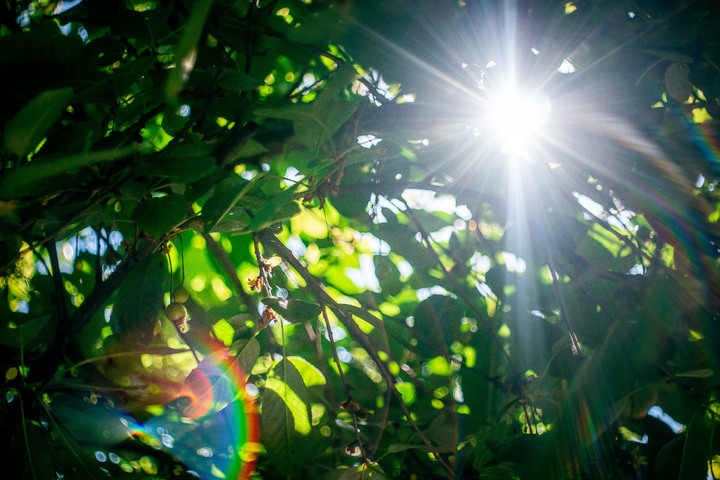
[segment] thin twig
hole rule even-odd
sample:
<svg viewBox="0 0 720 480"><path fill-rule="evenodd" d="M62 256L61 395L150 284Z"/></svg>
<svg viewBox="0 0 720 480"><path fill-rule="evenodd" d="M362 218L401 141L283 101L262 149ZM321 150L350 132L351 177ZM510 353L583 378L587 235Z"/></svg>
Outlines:
<svg viewBox="0 0 720 480"><path fill-rule="evenodd" d="M584 358L578 338L572 326L572 324L563 294L560 289L559 282L559 275L552 257L552 254L548 248L548 253L547 260L551 275L552 278L554 291L560 307L561 315L568 330L573 348L573 352L581 358Z"/></svg>
<svg viewBox="0 0 720 480"><path fill-rule="evenodd" d="M327 311L327 306L321 298L319 301L322 309L322 313L329 339L334 360L338 369L339 374L348 402L352 401L352 396L350 393L350 388L345 377L342 366L338 356L335 342ZM355 431L356 440L360 449L364 463L369 464L370 462L361 439L358 424L357 412L355 408L351 408L347 410L352 415Z"/></svg>
<svg viewBox="0 0 720 480"><path fill-rule="evenodd" d="M29 465L34 479L37 480L37 476L34 467L34 461L33 463L27 430L25 413L22 396L18 390L19 401L21 416L22 427L26 450Z"/></svg>
<svg viewBox="0 0 720 480"><path fill-rule="evenodd" d="M161 355L172 355L190 352L190 349L170 349L164 347L160 348L147 348L147 349L113 353L89 358L79 362L69 367L65 370L65 374L73 370L87 364L101 361L109 359L130 356L134 356L146 354Z"/></svg>
<svg viewBox="0 0 720 480"><path fill-rule="evenodd" d="M259 239L256 231L253 235L254 248L257 262L259 269L259 275L262 279L263 287L266 293L266 296L271 297L272 295L272 291L270 287L268 274L267 265L264 259L260 250Z"/></svg>
<svg viewBox="0 0 720 480"><path fill-rule="evenodd" d="M60 269L57 248L57 243L54 242L47 248L50 259L52 271L50 272L58 304L58 310L60 317L60 324L63 324L67 325L68 312L67 311L67 299Z"/></svg>

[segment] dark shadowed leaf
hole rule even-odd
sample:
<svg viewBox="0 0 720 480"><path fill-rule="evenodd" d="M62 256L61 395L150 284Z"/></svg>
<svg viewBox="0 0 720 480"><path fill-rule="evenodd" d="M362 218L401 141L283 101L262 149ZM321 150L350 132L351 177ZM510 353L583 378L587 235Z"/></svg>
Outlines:
<svg viewBox="0 0 720 480"><path fill-rule="evenodd" d="M132 217L140 229L146 232L156 238L160 238L173 228L178 225L186 218L188 205L187 201L184 196L172 194L160 197L154 197L144 201L133 210Z"/></svg>
<svg viewBox="0 0 720 480"><path fill-rule="evenodd" d="M249 181L234 175L220 182L216 187L212 197L207 201L203 207L202 219L205 231L210 232L231 210L254 186L264 178L264 174L261 173Z"/></svg>
<svg viewBox="0 0 720 480"><path fill-rule="evenodd" d="M113 306L110 322L114 333L131 344L147 345L152 339L157 316L163 307L163 294L165 290L164 286L169 282L166 259L162 255L156 254L148 257L136 265L124 281L116 296Z"/></svg>
<svg viewBox="0 0 720 480"><path fill-rule="evenodd" d="M654 478L661 480L704 480L707 476L707 459L704 446L697 441L693 436L690 436L686 433L670 441L658 452L653 469Z"/></svg>
<svg viewBox="0 0 720 480"><path fill-rule="evenodd" d="M15 328L5 328L0 331L0 345L4 345L9 347L20 348L24 347L32 340L37 338L39 332L47 323L51 316L47 316L35 318L24 323Z"/></svg>
<svg viewBox="0 0 720 480"><path fill-rule="evenodd" d="M243 372L247 376L249 376L260 354L261 349L259 343L254 337L249 340L241 340L233 344L233 349L238 349L237 359Z"/></svg>
<svg viewBox="0 0 720 480"><path fill-rule="evenodd" d="M179 94L193 69L197 60L198 46L210 8L213 0L199 0L194 4L187 22L184 26L180 39L176 48L174 60L176 65L170 72L165 91L166 97L171 103L175 103Z"/></svg>
<svg viewBox="0 0 720 480"><path fill-rule="evenodd" d="M414 313L414 330L418 343L417 347L418 351L423 357L428 358L447 354L449 347L457 333L463 316L463 311L457 301L450 296L433 295L419 304Z"/></svg>
<svg viewBox="0 0 720 480"><path fill-rule="evenodd" d="M208 156L166 156L145 162L136 169L136 173L152 176L160 176L169 178L175 182L182 183L190 183L212 174L216 165L216 158Z"/></svg>
<svg viewBox="0 0 720 480"><path fill-rule="evenodd" d="M4 136L5 145L15 154L22 157L32 151L44 137L48 131L59 118L72 98L74 93L72 88L67 87L61 89L46 91L35 98L11 119L5 127Z"/></svg>
<svg viewBox="0 0 720 480"><path fill-rule="evenodd" d="M311 321L316 319L321 314L322 310L320 306L316 304L302 300L292 299L284 299L276 297L267 297L262 299L262 303L272 308L285 319L291 322L296 322Z"/></svg>

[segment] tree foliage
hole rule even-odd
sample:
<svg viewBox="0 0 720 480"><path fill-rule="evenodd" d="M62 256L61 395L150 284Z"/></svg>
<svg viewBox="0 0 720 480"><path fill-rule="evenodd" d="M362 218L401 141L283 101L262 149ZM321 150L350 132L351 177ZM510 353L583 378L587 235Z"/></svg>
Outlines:
<svg viewBox="0 0 720 480"><path fill-rule="evenodd" d="M0 192L0 337L3 378L3 468L14 478L216 478L245 476L254 463L256 478L519 478L613 478L700 479L719 469L718 332L718 123L720 116L720 10L716 2L577 0L368 2L309 0L87 0L68 2L6 0L0 4L0 130L2 137ZM540 133L521 145L517 128L528 122L520 105L494 102L508 85L540 97L547 108ZM496 129L504 122L515 128L509 135ZM678 423L660 421L659 408Z"/></svg>

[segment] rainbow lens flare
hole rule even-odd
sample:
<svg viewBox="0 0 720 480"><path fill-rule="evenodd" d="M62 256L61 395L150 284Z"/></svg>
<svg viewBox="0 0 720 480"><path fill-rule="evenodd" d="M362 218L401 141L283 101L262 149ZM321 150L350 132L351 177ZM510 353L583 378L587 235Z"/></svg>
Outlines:
<svg viewBox="0 0 720 480"><path fill-rule="evenodd" d="M134 426L132 434L155 448L161 448L203 479L222 479L240 480L249 478L255 463L258 450L259 429L256 412L245 391L245 376L236 360L223 351L215 351L204 358L185 380L175 400L167 405L163 413Z"/></svg>
<svg viewBox="0 0 720 480"><path fill-rule="evenodd" d="M146 384L141 391L131 387L120 397L112 398L108 395L89 392L80 395L77 390L59 391L52 395L46 404L47 411L68 441L72 438L74 445L84 450L99 463L98 467L109 474L137 472L168 478L175 476L181 469L204 480L243 480L250 477L259 451L259 431L258 418L251 398L246 392L245 376L237 360L229 355L223 346L212 345L209 352L182 382L165 380L146 372ZM165 461L161 463L156 462L156 457L170 456L182 466ZM149 403L143 401L146 392L160 394ZM136 442L144 444L147 448L138 450Z"/></svg>

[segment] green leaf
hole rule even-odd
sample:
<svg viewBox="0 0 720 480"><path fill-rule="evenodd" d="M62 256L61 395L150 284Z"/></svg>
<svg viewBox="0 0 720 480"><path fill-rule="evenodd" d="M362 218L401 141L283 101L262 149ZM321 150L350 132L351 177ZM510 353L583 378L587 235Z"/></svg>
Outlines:
<svg viewBox="0 0 720 480"><path fill-rule="evenodd" d="M212 231L217 233L238 232L245 232L252 220L248 213L243 209L234 208L229 212L213 227Z"/></svg>
<svg viewBox="0 0 720 480"><path fill-rule="evenodd" d="M315 113L312 117L299 120L294 123L294 131L299 142L305 146L312 149L316 149L322 144L330 141L333 135L342 127L358 108L360 104L339 98L327 105L313 110Z"/></svg>
<svg viewBox="0 0 720 480"><path fill-rule="evenodd" d="M18 156L23 157L32 151L45 136L54 123L58 120L72 98L74 93L72 88L68 87L43 92L24 107L9 121L5 128L4 135L5 145Z"/></svg>
<svg viewBox="0 0 720 480"><path fill-rule="evenodd" d="M704 446L695 438L686 433L677 437L670 441L661 448L656 457L652 468L653 474L653 478L660 480L702 480L706 478L707 470L707 459Z"/></svg>
<svg viewBox="0 0 720 480"><path fill-rule="evenodd" d="M171 103L176 103L180 92L187 81L190 74L194 68L197 57L198 45L208 15L210 11L212 0L198 0L194 5L190 13L189 19L183 27L182 34L178 43L174 57L175 67L170 72L165 90L167 100Z"/></svg>
<svg viewBox="0 0 720 480"><path fill-rule="evenodd" d="M417 210L413 209L411 213L428 233L432 233L453 224L454 215L441 212L435 212L431 213L424 210Z"/></svg>
<svg viewBox="0 0 720 480"><path fill-rule="evenodd" d="M286 357L296 368L303 380L304 384L308 387L326 384L326 379L320 370L311 363L301 357L295 356Z"/></svg>
<svg viewBox="0 0 720 480"><path fill-rule="evenodd" d="M289 120L293 121L294 131L299 142L303 145L314 150L322 144L330 141L332 136L341 128L359 107L359 103L355 100L351 101L339 96L342 92L358 75L352 66L343 64L336 70L325 88L311 104L293 104L275 108L259 108L254 111L256 115Z"/></svg>
<svg viewBox="0 0 720 480"><path fill-rule="evenodd" d="M458 433L457 424L457 420L454 415L445 413L436 417L428 428L423 432L432 443L436 445L438 452L443 453L447 453L457 451L457 439Z"/></svg>
<svg viewBox="0 0 720 480"><path fill-rule="evenodd" d="M402 256L412 265L415 270L422 270L436 263L435 259L428 252L415 238L417 233L415 229L403 224L399 224L393 217L393 221L381 224L377 226L377 232L373 234L391 245L392 252Z"/></svg>
<svg viewBox="0 0 720 480"><path fill-rule="evenodd" d="M56 178L60 175L72 172L82 167L115 160L129 155L138 150L135 146L109 150L88 152L81 154L58 157L54 156L40 156L10 171L0 183L0 198L15 198L57 189Z"/></svg>
<svg viewBox="0 0 720 480"><path fill-rule="evenodd" d="M255 156L269 151L267 148L259 142L253 139L249 139L240 151L231 161L232 162L236 160Z"/></svg>
<svg viewBox="0 0 720 480"><path fill-rule="evenodd" d="M395 387L401 395L404 403L408 406L410 406L415 403L417 397L416 394L416 390L415 386L411 383L399 383L395 385Z"/></svg>
<svg viewBox="0 0 720 480"><path fill-rule="evenodd" d="M205 232L211 232L221 219L227 215L233 207L265 177L264 172L255 176L250 182L238 176L234 175L224 180L216 187L212 197L207 201L203 207L202 218L204 225Z"/></svg>
<svg viewBox="0 0 720 480"><path fill-rule="evenodd" d="M154 197L147 200L138 205L133 211L132 218L141 230L156 238L160 238L183 221L187 216L188 203L184 196L180 195L173 194L160 197Z"/></svg>
<svg viewBox="0 0 720 480"><path fill-rule="evenodd" d="M218 84L223 88L235 91L244 91L253 90L262 84L259 81L253 77L242 73L238 71L228 69L223 71Z"/></svg>
<svg viewBox="0 0 720 480"><path fill-rule="evenodd" d="M414 331L418 342L417 347L418 353L425 358L430 358L448 354L448 348L452 343L457 334L463 314L463 310L455 299L448 296L434 295L419 303L414 313Z"/></svg>
<svg viewBox="0 0 720 480"><path fill-rule="evenodd" d="M166 260L163 255L156 254L148 257L137 264L124 280L114 301L110 322L113 331L117 336L135 344L148 345L152 339L155 327L156 318L163 305L163 296L169 275Z"/></svg>
<svg viewBox="0 0 720 480"><path fill-rule="evenodd" d="M4 345L9 347L22 348L26 346L29 342L37 337L39 332L47 323L50 318L50 314L42 317L35 318L24 323L14 328L10 328L10 327L0 330L0 345Z"/></svg>
<svg viewBox="0 0 720 480"><path fill-rule="evenodd" d="M362 467L353 467L344 469L343 473L337 477L337 480L362 480L364 471Z"/></svg>
<svg viewBox="0 0 720 480"><path fill-rule="evenodd" d="M370 193L343 193L343 189L341 189L341 193L337 196L330 199L330 203L337 209L340 214L349 218L357 218L366 214L366 208L370 200Z"/></svg>
<svg viewBox="0 0 720 480"><path fill-rule="evenodd" d="M222 319L213 325L213 331L216 337L227 346L230 346L235 332L231 324L225 319Z"/></svg>
<svg viewBox="0 0 720 480"><path fill-rule="evenodd" d="M594 265L598 265L600 268L605 267L605 269L614 262L615 257L606 247L597 240L588 234L581 240L576 249L576 253L582 256Z"/></svg>
<svg viewBox="0 0 720 480"><path fill-rule="evenodd" d="M298 121L298 119L309 120L313 117L312 107L307 104L289 104L289 105L270 107L260 107L255 109L253 112L257 116L279 119Z"/></svg>
<svg viewBox="0 0 720 480"><path fill-rule="evenodd" d="M166 177L178 183L190 183L213 174L216 164L216 158L209 156L167 156L150 160L139 165L135 172L141 175Z"/></svg>
<svg viewBox="0 0 720 480"><path fill-rule="evenodd" d="M275 460L272 465L285 477L302 469L303 460L307 453L307 442L306 437L310 432L311 428L309 412L307 390L298 371L290 361L283 360L273 367L273 375L266 380L266 386L262 401L261 422L261 439L268 452Z"/></svg>
<svg viewBox="0 0 720 480"><path fill-rule="evenodd" d="M288 201L281 196L279 196L268 201L265 206L258 211L247 229L248 232L253 232L263 230L270 227L275 224L283 221L288 220L302 212L302 207L298 202L292 199Z"/></svg>
<svg viewBox="0 0 720 480"><path fill-rule="evenodd" d="M243 372L246 376L250 375L255 364L260 354L260 345L254 337L246 341L239 341L233 344L233 349L238 348L237 360L239 363Z"/></svg>
<svg viewBox="0 0 720 480"><path fill-rule="evenodd" d="M397 267L387 256L381 255L374 255L373 260L375 269L375 273L383 292L393 296L398 294L403 289L404 285L400 278L400 273Z"/></svg>
<svg viewBox="0 0 720 480"><path fill-rule="evenodd" d="M292 299L284 299L276 297L267 297L262 299L262 303L272 308L285 319L291 322L301 322L315 320L321 314L322 310L320 306L316 304L302 300Z"/></svg>
<svg viewBox="0 0 720 480"><path fill-rule="evenodd" d="M390 445L387 449L387 453L395 453L412 449L425 448L425 445L412 444L402 443L395 443Z"/></svg>
<svg viewBox="0 0 720 480"><path fill-rule="evenodd" d="M313 15L307 15L298 26L299 27L288 30L288 38L297 42L312 44L324 48L332 38L336 38L344 31L345 27L339 9L324 9Z"/></svg>
<svg viewBox="0 0 720 480"><path fill-rule="evenodd" d="M366 309L349 304L339 304L339 310L345 312L349 313L369 323L376 328L383 328L382 320L378 318L373 314Z"/></svg>

